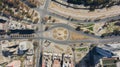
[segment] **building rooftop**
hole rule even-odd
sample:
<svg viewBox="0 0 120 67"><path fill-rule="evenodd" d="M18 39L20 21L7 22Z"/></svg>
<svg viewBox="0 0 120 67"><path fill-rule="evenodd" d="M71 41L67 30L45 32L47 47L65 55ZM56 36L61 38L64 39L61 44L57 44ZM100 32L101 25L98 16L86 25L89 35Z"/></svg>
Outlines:
<svg viewBox="0 0 120 67"><path fill-rule="evenodd" d="M5 56L0 55L0 64L2 64L9 61L9 59L4 57Z"/></svg>
<svg viewBox="0 0 120 67"><path fill-rule="evenodd" d="M97 46L105 50L112 51L116 51L120 50L120 43L115 43L117 44L109 44L101 45Z"/></svg>
<svg viewBox="0 0 120 67"><path fill-rule="evenodd" d="M117 63L120 62L119 58L117 57L113 57L111 58L102 58L102 66L105 67L117 67Z"/></svg>
<svg viewBox="0 0 120 67"><path fill-rule="evenodd" d="M5 25L2 23L0 23L0 30L3 30Z"/></svg>
<svg viewBox="0 0 120 67"><path fill-rule="evenodd" d="M15 33L24 34L30 34L34 33L34 30L11 30L10 29L11 33Z"/></svg>
<svg viewBox="0 0 120 67"><path fill-rule="evenodd" d="M22 41L24 42L20 42L19 47L20 50L23 50L32 49L33 47L32 43L28 41Z"/></svg>
<svg viewBox="0 0 120 67"><path fill-rule="evenodd" d="M21 65L21 61L19 60L15 60L13 61L7 65L5 66L8 67L20 67Z"/></svg>
<svg viewBox="0 0 120 67"><path fill-rule="evenodd" d="M5 23L6 21L7 20L0 19L0 23Z"/></svg>
<svg viewBox="0 0 120 67"><path fill-rule="evenodd" d="M0 30L0 35L4 35L6 33L5 30ZM1 29L1 27L0 28ZM1 25L0 25L1 26Z"/></svg>
<svg viewBox="0 0 120 67"><path fill-rule="evenodd" d="M60 67L61 65L60 66L60 61L58 60L54 60L53 67Z"/></svg>

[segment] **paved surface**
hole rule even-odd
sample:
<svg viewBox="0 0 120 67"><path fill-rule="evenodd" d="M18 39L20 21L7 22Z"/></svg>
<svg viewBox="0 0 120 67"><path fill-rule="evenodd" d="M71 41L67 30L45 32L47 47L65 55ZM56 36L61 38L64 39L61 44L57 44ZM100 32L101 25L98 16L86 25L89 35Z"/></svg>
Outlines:
<svg viewBox="0 0 120 67"><path fill-rule="evenodd" d="M37 55L38 60L37 61L36 67L41 67L40 64L40 59L41 61L40 56L42 56L42 52L43 50L42 49L43 45L42 41L45 39L46 40L54 41L52 42L63 44L74 43L72 44L77 43L84 43L88 42L89 44L89 42L94 43L108 43L112 42L110 43L115 42L120 42L120 37L118 36L119 37L108 38L104 39L106 38L103 39L97 36L92 35L83 33L82 31L77 31L72 27L66 24L61 24L63 23L57 24L53 24L53 26L52 27L48 29L48 31L58 27L62 27L74 32L87 36L95 38L96 39L92 39L80 40L74 40L70 41L72 40L58 41L47 37L43 37L44 30L43 29L43 24L41 24L45 22L41 21L43 20L39 21L38 26L39 26L39 30L37 33L36 31L37 37L31 37L33 38L26 37L12 38L8 37L10 38L0 38L0 40L4 40L17 39L37 39L41 42L38 43L40 43ZM96 21L90 21L90 22L82 20L73 20L75 19L72 20L68 19L68 17L61 16L61 15L50 12L49 13L48 7L51 1L52 0L46 0L44 5L43 8L39 7L34 9L37 10L40 14L41 19L42 19L47 15L49 15L63 19L69 21L67 22L75 23L79 22L80 23L96 23L103 22L107 21L120 19L120 16L119 15L117 16L110 17L103 19L100 20L95 22ZM2 18L5 19L7 18Z"/></svg>
<svg viewBox="0 0 120 67"><path fill-rule="evenodd" d="M58 27L62 27L74 32L84 35L96 38L97 39L92 40L94 39L83 40L69 41L67 40L63 41L59 41L49 38L41 36L43 35L39 33L44 33L44 31L42 30L37 31L39 32L35 32L40 34L40 37L35 37L35 39L42 39L43 40L44 39L52 41L56 43L64 44L73 43L79 43L83 42L87 43L85 42L98 43L104 43L115 42L119 42L120 38L120 37L111 38L103 39L99 38L101 37L90 35L91 34L86 34L80 31L76 31L75 29L70 26L66 24L53 24L54 26L48 29L48 31ZM46 1L43 8L39 8L41 7L34 9L37 10L41 15L41 19L45 17L45 15L49 15L63 19L69 21L67 22L76 23L76 22L83 23L97 23L107 21L115 20L120 19L120 18L119 14L118 16L110 17L103 19L99 19L101 20L94 22L96 21L88 21L90 22L82 20L77 20L73 19L73 20L68 19L68 17L65 17L58 14L53 13L48 10L47 10L51 0L46 0ZM41 67L39 63L41 62L41 63L43 62L39 61L38 60L37 67ZM40 24L40 28L42 29L42 25L44 24ZM40 54L42 54L42 48L41 50ZM41 42L41 48L43 47ZM40 22L43 23L43 21ZM38 53L39 55L39 52Z"/></svg>
<svg viewBox="0 0 120 67"><path fill-rule="evenodd" d="M18 39L42 39L49 40L56 43L62 44L66 44L73 43L71 44L78 43L107 43L120 42L120 37L107 38L103 39L92 39L78 40L71 40L73 41L69 40L63 41L58 41L50 38L44 37L34 37L30 38L28 37L24 38L26 37L23 37L19 38L0 38L0 40L5 40Z"/></svg>
<svg viewBox="0 0 120 67"><path fill-rule="evenodd" d="M94 20L89 21L79 20L74 19L70 20L69 21L68 17L61 16L60 14L57 14L53 12L51 12L48 10L44 10L40 8L35 8L35 11L36 9L39 13L44 12L44 14L50 15L56 17L66 20L72 23L98 23L106 21L116 20L120 19L120 15L109 17L102 19L101 19L98 21L92 21Z"/></svg>
<svg viewBox="0 0 120 67"><path fill-rule="evenodd" d="M39 11L40 13L41 22L40 20L38 24L39 25L38 28L39 26L39 31L43 31L43 24L41 24L45 22L41 19L43 19L45 15L45 11L47 11L47 9L51 0L45 0L45 3L43 7L43 11ZM37 58L36 67L42 67L42 58L43 48L42 50L43 46L43 39L42 38L38 38L40 39L40 43L39 41L40 44L38 48ZM37 33L38 35L38 37L42 37L44 35L42 34ZM39 6L39 8L40 8L40 7Z"/></svg>

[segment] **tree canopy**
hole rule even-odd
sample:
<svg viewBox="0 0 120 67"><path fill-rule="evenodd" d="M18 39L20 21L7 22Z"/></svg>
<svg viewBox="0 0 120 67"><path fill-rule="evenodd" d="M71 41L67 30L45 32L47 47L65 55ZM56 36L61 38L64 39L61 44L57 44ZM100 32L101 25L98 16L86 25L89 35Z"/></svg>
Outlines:
<svg viewBox="0 0 120 67"><path fill-rule="evenodd" d="M106 3L107 3L111 0L68 0L67 2L69 3L78 4L91 5L96 5L94 4L98 5Z"/></svg>

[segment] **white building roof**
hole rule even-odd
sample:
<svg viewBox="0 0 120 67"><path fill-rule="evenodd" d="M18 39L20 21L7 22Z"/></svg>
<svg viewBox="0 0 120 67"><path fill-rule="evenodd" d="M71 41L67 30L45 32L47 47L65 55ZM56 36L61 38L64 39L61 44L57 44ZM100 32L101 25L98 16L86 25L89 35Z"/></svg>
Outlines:
<svg viewBox="0 0 120 67"><path fill-rule="evenodd" d="M115 51L120 50L120 43L116 43L118 44L110 44L99 46L97 46L105 50L111 51Z"/></svg>
<svg viewBox="0 0 120 67"><path fill-rule="evenodd" d="M24 50L31 49L33 48L33 44L31 42L27 41L22 41L24 42L20 42L19 47L20 50Z"/></svg>
<svg viewBox="0 0 120 67"><path fill-rule="evenodd" d="M109 51L115 55L120 57L120 43L116 43L118 44L108 44L99 46L97 47L104 49L102 50L106 50ZM102 51L102 53L103 53L103 52Z"/></svg>

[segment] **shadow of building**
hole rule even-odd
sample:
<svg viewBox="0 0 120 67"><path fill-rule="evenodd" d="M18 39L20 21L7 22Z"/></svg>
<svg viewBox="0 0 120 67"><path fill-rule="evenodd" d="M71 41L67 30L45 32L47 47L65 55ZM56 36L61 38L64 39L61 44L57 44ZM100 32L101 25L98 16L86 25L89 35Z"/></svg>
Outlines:
<svg viewBox="0 0 120 67"><path fill-rule="evenodd" d="M109 58L113 56L112 52L110 52L101 48L97 47L94 47L91 49L90 50L79 62L75 64L75 67L100 67L99 62L100 64L100 58L101 60L104 56L105 57Z"/></svg>

